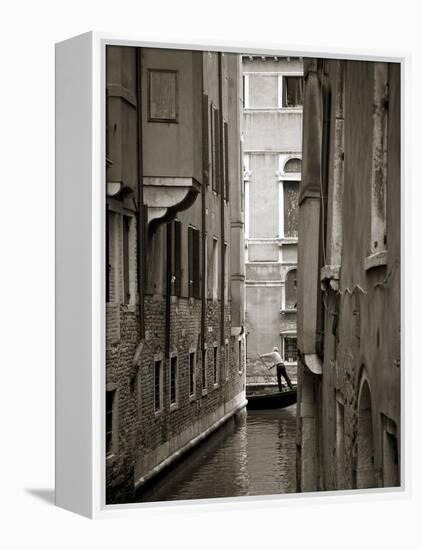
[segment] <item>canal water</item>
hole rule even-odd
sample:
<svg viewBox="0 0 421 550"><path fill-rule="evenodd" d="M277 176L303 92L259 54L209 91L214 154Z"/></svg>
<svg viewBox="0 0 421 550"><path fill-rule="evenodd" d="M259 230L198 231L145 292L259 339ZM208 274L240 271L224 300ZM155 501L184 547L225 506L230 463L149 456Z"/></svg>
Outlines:
<svg viewBox="0 0 421 550"><path fill-rule="evenodd" d="M295 436L296 426L295 421L296 405L287 408L269 411L248 411L246 419L240 421L232 419L223 427L211 436L144 491L137 494L136 501L145 502L197 499L254 495L269 495L294 492L296 488L295 471Z"/></svg>

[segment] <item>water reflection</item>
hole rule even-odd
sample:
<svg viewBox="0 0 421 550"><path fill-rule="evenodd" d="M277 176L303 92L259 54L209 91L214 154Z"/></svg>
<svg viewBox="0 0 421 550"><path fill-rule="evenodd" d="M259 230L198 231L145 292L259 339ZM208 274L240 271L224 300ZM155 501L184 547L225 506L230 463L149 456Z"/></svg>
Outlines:
<svg viewBox="0 0 421 550"><path fill-rule="evenodd" d="M295 418L296 408L293 406L286 409L271 411L249 411L246 420L237 424L233 419L223 428L213 435L145 491L137 495L137 502L196 499L253 495L264 495L294 492L296 488L295 481Z"/></svg>

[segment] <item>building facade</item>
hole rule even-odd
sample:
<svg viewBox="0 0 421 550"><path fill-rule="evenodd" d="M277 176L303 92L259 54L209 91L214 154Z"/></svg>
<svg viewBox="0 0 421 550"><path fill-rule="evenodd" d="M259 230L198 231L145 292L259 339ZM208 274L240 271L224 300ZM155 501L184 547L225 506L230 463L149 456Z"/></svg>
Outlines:
<svg viewBox="0 0 421 550"><path fill-rule="evenodd" d="M107 120L106 144L107 170L106 320L106 500L107 504L133 501L135 493L160 471L245 406L244 251L244 203L242 189L240 144L241 106L241 61L238 55L194 51L120 47L107 47L106 98Z"/></svg>
<svg viewBox="0 0 421 550"><path fill-rule="evenodd" d="M299 199L300 203L298 301L298 324L299 386L297 420L297 460L298 488L303 491L399 486L400 482L400 198L400 65L391 63L307 59L304 65L303 176Z"/></svg>
<svg viewBox="0 0 421 550"><path fill-rule="evenodd" d="M296 377L297 346L296 323L297 301L296 294L298 223L298 191L301 174L302 120L302 60L294 58L243 56L243 173L245 192L246 327L247 339L247 384L273 383L274 377L258 356L271 350L275 345L279 348L292 378Z"/></svg>

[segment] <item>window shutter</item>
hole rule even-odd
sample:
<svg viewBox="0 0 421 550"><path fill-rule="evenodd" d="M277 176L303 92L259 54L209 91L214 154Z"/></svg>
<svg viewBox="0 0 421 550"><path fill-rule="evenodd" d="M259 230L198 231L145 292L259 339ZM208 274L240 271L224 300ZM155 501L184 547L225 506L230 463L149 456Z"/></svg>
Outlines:
<svg viewBox="0 0 421 550"><path fill-rule="evenodd" d="M188 230L188 296L193 298L193 292L194 264L193 258L194 252L193 239L194 231L193 227L189 227Z"/></svg>
<svg viewBox="0 0 421 550"><path fill-rule="evenodd" d="M126 304L130 303L130 276L129 267L130 269L129 260L129 238L130 218L126 216L123 216L123 281L124 299L124 303Z"/></svg>
<svg viewBox="0 0 421 550"><path fill-rule="evenodd" d="M143 291L147 293L148 279L148 268L147 264L148 250L148 245L149 241L148 236L148 206L143 204L142 213L142 227L141 242L140 259L138 269L141 269L141 279L143 279Z"/></svg>
<svg viewBox="0 0 421 550"><path fill-rule="evenodd" d="M194 283L193 292L193 296L198 299L200 298L200 230L194 230L193 233L193 279Z"/></svg>
<svg viewBox="0 0 421 550"><path fill-rule="evenodd" d="M175 278L173 287L174 289L174 295L179 296L181 295L181 229L182 225L180 221L174 221L173 240L173 274Z"/></svg>
<svg viewBox="0 0 421 550"><path fill-rule="evenodd" d="M209 155L210 151L209 146L209 102L208 95L204 93L203 97L202 108L203 132L203 184L209 185L209 176L210 160Z"/></svg>
<svg viewBox="0 0 421 550"><path fill-rule="evenodd" d="M223 142L224 146L223 151L224 159L223 157L224 163L223 161L224 188L225 198L227 202L229 199L229 165L228 142L228 123L224 121L223 134Z"/></svg>
<svg viewBox="0 0 421 550"><path fill-rule="evenodd" d="M220 122L219 113L219 109L214 109L214 117L215 139L215 164L214 168L215 172L215 189L217 193L221 193L221 139L220 141L221 135Z"/></svg>

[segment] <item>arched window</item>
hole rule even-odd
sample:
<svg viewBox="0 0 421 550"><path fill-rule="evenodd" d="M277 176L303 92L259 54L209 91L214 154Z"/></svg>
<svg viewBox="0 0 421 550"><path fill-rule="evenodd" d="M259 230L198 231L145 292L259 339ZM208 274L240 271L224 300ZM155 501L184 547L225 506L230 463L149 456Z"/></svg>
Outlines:
<svg viewBox="0 0 421 550"><path fill-rule="evenodd" d="M284 169L284 173L301 173L301 160L297 158L290 158L285 164Z"/></svg>
<svg viewBox="0 0 421 550"><path fill-rule="evenodd" d="M375 487L374 463L373 434L371 398L371 393L367 381L364 381L361 389L358 410L358 424L357 447L357 488L371 488Z"/></svg>
<svg viewBox="0 0 421 550"><path fill-rule="evenodd" d="M287 272L285 283L285 309L297 309L297 269L293 269Z"/></svg>

